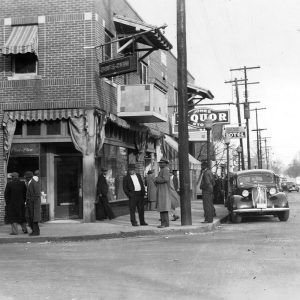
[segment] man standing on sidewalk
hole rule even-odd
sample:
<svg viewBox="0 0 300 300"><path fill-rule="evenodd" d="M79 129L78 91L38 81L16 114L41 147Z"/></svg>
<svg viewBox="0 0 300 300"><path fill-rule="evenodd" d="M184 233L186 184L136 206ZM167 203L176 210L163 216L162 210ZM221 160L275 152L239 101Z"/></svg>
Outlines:
<svg viewBox="0 0 300 300"><path fill-rule="evenodd" d="M19 180L19 174L15 172L11 174L12 177L12 181L8 182L5 189L5 198L7 213L7 222L11 224L11 228L12 230L11 235L18 235L18 224L20 224L22 228L23 233L27 233L25 214L26 189L25 183Z"/></svg>
<svg viewBox="0 0 300 300"><path fill-rule="evenodd" d="M27 189L26 196L26 202L28 217L28 222L30 227L32 231L29 235L32 236L36 236L40 235L40 231L39 227L38 222L40 222L41 214L41 197L40 184L33 179L33 172L29 171L27 171L24 175L26 182Z"/></svg>
<svg viewBox="0 0 300 300"><path fill-rule="evenodd" d="M138 209L139 219L141 226L145 226L149 225L144 221L144 201L145 189L143 181L141 175L136 173L134 164L129 164L128 169L127 175L123 179L123 189L125 193L129 199L130 219L132 226L138 226L135 214L136 208Z"/></svg>
<svg viewBox="0 0 300 300"><path fill-rule="evenodd" d="M160 217L161 223L162 224L157 227L160 228L169 227L169 211L171 211L170 187L170 171L168 166L169 162L166 158L162 158L159 162L160 171L158 175L155 180L155 182L157 186L157 209L160 213Z"/></svg>
<svg viewBox="0 0 300 300"><path fill-rule="evenodd" d="M208 165L206 161L201 162L201 174L199 179L200 183L200 189L202 189L202 197L203 201L204 217L205 219L203 223L212 223L213 221L213 217L215 217L215 209L213 203L213 189L215 182L213 174L209 168L208 170Z"/></svg>

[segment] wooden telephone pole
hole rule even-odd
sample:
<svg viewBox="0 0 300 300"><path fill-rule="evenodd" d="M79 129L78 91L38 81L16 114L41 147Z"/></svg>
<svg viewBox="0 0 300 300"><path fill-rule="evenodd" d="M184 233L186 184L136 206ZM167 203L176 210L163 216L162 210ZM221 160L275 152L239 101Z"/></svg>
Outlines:
<svg viewBox="0 0 300 300"><path fill-rule="evenodd" d="M189 163L189 159L188 155L189 151L188 132L188 110L187 87L187 62L186 39L186 23L185 4L185 0L177 0L177 50L178 54L177 65L178 95L178 113L179 121L178 119L179 149L178 153L179 161L180 183L180 196L181 218L181 225L192 225L190 184Z"/></svg>

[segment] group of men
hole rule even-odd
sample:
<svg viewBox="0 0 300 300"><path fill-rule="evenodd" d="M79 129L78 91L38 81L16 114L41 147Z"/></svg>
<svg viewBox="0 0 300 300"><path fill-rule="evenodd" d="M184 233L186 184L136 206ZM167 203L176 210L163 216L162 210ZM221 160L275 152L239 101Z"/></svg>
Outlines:
<svg viewBox="0 0 300 300"><path fill-rule="evenodd" d="M19 175L16 171L11 174L11 180L7 182L5 189L6 215L6 221L11 224L11 235L18 235L18 224L21 225L22 230L24 234L28 234L27 223L31 230L30 236L36 236L40 235L39 225L41 213L40 184L38 178L38 171L35 172L35 177L32 171L26 171L24 175L25 182L20 180Z"/></svg>
<svg viewBox="0 0 300 300"><path fill-rule="evenodd" d="M173 175L168 167L169 161L163 157L159 162L160 171L157 177L154 177L153 171L149 171L148 175L151 175L151 179L147 180L147 191L149 195L155 199L152 209L156 209L160 214L160 218L161 224L157 227L162 228L169 226L169 213L173 211L172 217L174 221L180 218L175 214L175 210L179 205L179 196L177 192L178 186L178 177L175 178L175 187L171 179ZM136 172L136 166L133 164L129 164L127 175L124 176L123 181L123 190L129 200L130 219L132 226L145 226L149 225L145 221L144 208L145 185L142 176ZM112 219L115 217L109 204L108 193L109 189L107 181L107 169L103 167L101 174L98 179L97 188L97 199L96 201L99 219L107 218ZM136 209L139 217L139 224L136 219Z"/></svg>

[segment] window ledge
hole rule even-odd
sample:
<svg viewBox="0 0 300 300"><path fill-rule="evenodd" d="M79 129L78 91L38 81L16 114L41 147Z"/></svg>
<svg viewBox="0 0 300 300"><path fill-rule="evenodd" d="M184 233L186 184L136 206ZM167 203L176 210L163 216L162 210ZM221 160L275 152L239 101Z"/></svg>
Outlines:
<svg viewBox="0 0 300 300"><path fill-rule="evenodd" d="M7 77L9 81L10 80L27 80L38 79L42 79L42 76L41 75L31 74L18 74L16 75L15 73L15 75Z"/></svg>
<svg viewBox="0 0 300 300"><path fill-rule="evenodd" d="M102 78L105 80L103 81L110 85L116 88L118 85L110 80L106 78Z"/></svg>

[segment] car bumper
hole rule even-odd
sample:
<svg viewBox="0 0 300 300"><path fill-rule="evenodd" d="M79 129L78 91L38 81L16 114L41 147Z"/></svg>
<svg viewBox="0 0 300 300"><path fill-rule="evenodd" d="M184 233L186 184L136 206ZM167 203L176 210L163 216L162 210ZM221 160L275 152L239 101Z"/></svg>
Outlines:
<svg viewBox="0 0 300 300"><path fill-rule="evenodd" d="M250 208L248 209L234 209L233 212L236 213L268 213L278 212L285 211L289 211L289 208Z"/></svg>

